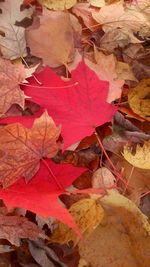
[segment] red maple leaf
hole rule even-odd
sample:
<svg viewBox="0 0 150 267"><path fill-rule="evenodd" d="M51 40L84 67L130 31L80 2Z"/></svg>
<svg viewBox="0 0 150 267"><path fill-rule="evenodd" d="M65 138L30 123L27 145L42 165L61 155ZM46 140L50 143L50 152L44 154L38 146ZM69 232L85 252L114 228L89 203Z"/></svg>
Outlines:
<svg viewBox="0 0 150 267"><path fill-rule="evenodd" d="M97 126L101 125L111 120L113 115L116 111L116 107L106 102L108 91L108 82L100 80L94 72L82 61L79 64L77 68L71 72L72 77L69 82L64 81L58 76L47 66L43 71L36 75L37 79L42 82L42 86L38 86L34 78L29 79L29 85L23 85L22 88L25 94L31 97L31 101L37 103L42 107L47 109L49 114L54 120L56 124L62 124L62 135L64 139L65 148L87 136L92 134Z"/></svg>
<svg viewBox="0 0 150 267"><path fill-rule="evenodd" d="M70 226L79 233L76 225L72 217L69 213L58 201L58 196L64 192L66 187L67 187L86 169L82 168L75 167L69 164L56 164L50 160L46 160L48 168L41 162L40 170L38 172L27 185L23 178L20 179L6 190L0 188L0 197L5 203L8 208L20 207L33 212L44 217L53 216Z"/></svg>

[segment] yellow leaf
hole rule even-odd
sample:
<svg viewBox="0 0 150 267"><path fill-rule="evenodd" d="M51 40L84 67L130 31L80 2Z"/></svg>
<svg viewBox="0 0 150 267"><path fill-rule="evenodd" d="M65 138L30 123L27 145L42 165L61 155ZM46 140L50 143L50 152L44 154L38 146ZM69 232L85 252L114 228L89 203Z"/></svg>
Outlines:
<svg viewBox="0 0 150 267"><path fill-rule="evenodd" d="M146 141L145 141L143 146L140 146L139 143L136 147L136 151L133 155L132 152L133 151L130 151L126 145L124 148L123 155L126 160L131 164L136 167L143 169L150 169L150 140Z"/></svg>
<svg viewBox="0 0 150 267"><path fill-rule="evenodd" d="M38 0L39 3L44 6L50 9L57 10L62 10L69 9L75 5L76 4L76 0Z"/></svg>
<svg viewBox="0 0 150 267"><path fill-rule="evenodd" d="M140 81L138 85L129 92L128 97L128 101L131 108L134 112L143 118L149 121L150 121L150 79L144 79Z"/></svg>
<svg viewBox="0 0 150 267"><path fill-rule="evenodd" d="M103 218L104 214L103 208L98 204L96 199L92 199L88 198L90 199L83 199L73 204L69 210L84 237L86 237L93 232L94 229L96 228ZM51 242L58 242L62 244L64 243L68 243L70 241L74 241L74 244L78 244L79 238L71 228L70 228L66 225L60 222L59 222L57 227L54 232L50 241Z"/></svg>
<svg viewBox="0 0 150 267"><path fill-rule="evenodd" d="M105 4L105 0L89 0L88 2L93 6L97 7L101 7L105 6L106 2Z"/></svg>

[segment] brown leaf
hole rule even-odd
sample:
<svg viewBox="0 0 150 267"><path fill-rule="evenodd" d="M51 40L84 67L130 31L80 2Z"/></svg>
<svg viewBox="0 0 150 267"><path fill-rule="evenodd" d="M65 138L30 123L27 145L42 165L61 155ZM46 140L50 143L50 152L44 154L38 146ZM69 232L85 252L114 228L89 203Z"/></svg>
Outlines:
<svg viewBox="0 0 150 267"><path fill-rule="evenodd" d="M36 240L38 238L46 238L45 234L37 227L37 225L31 222L26 218L25 217L13 216L0 215L0 238L2 239L6 239L11 243L16 246L19 246L20 244L20 239L23 238L28 238L32 240Z"/></svg>
<svg viewBox="0 0 150 267"><path fill-rule="evenodd" d="M24 102L25 96L22 90L20 90L19 83L23 81L25 78L25 70L23 66L24 65L18 64L20 65L13 65L9 60L5 60L1 58L0 59L0 113L3 114L8 111L12 104L17 104L24 108Z"/></svg>
<svg viewBox="0 0 150 267"><path fill-rule="evenodd" d="M113 192L114 201L113 205L113 200L108 198L111 202L107 201L107 195L105 198L106 201L102 201L106 216L103 221L90 236L86 239L80 242L80 253L81 257L87 261L93 267L98 267L102 266L109 267L119 267L117 266L126 267L138 267L140 266L145 267L149 267L150 257L149 251L150 243L150 236L146 232L142 224L142 220L146 220L145 216L141 214L134 204L123 196L118 197L116 196L120 194Z"/></svg>
<svg viewBox="0 0 150 267"><path fill-rule="evenodd" d="M49 117L46 111L41 117L35 120L33 125L31 129L26 128L20 124L16 123L15 124L11 124L0 129L0 180L3 187L7 187L15 182L20 176L24 176L27 181L38 171L40 164L40 160L44 157L50 158L54 156L57 152L60 146L60 145L56 143L60 133L60 127L57 127L51 117Z"/></svg>
<svg viewBox="0 0 150 267"><path fill-rule="evenodd" d="M51 11L44 8L42 16L36 17L31 27L28 28L26 32L26 36L28 44L31 50L32 55L34 55L43 59L43 62L51 67L57 67L64 64L65 65L72 60L72 57L74 53L74 49L73 30L71 24L70 18L68 14L60 11ZM41 22L39 24L38 18Z"/></svg>

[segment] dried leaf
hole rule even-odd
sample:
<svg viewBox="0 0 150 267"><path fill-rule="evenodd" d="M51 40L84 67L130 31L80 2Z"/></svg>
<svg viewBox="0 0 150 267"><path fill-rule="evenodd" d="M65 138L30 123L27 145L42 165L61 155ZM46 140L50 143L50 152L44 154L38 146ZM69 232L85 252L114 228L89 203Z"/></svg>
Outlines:
<svg viewBox="0 0 150 267"><path fill-rule="evenodd" d="M107 188L111 188L114 184L115 178L113 174L112 174L110 170L109 171L106 167L102 167L102 168L97 169L94 173L92 177L92 187L95 188L102 188L106 189Z"/></svg>
<svg viewBox="0 0 150 267"><path fill-rule="evenodd" d="M8 60L3 60L5 59L0 58L0 113L1 115L7 112L9 108L10 108L12 104L16 104L20 105L24 110L24 106L25 96L22 90L20 90L19 83L23 81L25 78L25 70L23 65L22 64L14 65Z"/></svg>
<svg viewBox="0 0 150 267"><path fill-rule="evenodd" d="M106 33L107 31L119 28L120 29L125 28L134 32L140 32L140 31L144 26L145 28L145 33L146 35L148 31L149 33L150 22L149 20L138 6L139 5L129 4L124 5L123 1L119 1L117 2L103 7L98 11L92 12L93 17L96 21L102 25L103 25L103 29Z"/></svg>
<svg viewBox="0 0 150 267"><path fill-rule="evenodd" d="M76 4L76 0L38 0L39 3L44 6L50 9L57 10L62 10L69 9L75 5Z"/></svg>
<svg viewBox="0 0 150 267"><path fill-rule="evenodd" d="M29 249L31 253L32 256L38 264L42 267L55 267L57 263L59 266L60 267L68 267L65 264L60 261L58 257L52 249L44 245L42 241L28 241L29 245Z"/></svg>
<svg viewBox="0 0 150 267"><path fill-rule="evenodd" d="M141 266L144 267L149 267L150 257L149 251L150 241L150 226L145 215L143 215L137 207L129 200L115 191L111 191L108 195L101 199L101 202L104 208L105 212L105 217L103 221L96 229L87 239L80 242L79 246L80 256L84 259L93 267L105 266L106 267L116 267L120 266L125 267L130 267L128 266L137 267Z"/></svg>
<svg viewBox="0 0 150 267"><path fill-rule="evenodd" d="M122 90L121 89L124 83L124 80L121 80L117 79L116 66L116 60L113 54L109 55L108 56L101 52L102 51L97 51L95 48L95 59L97 63L98 64L95 64L87 59L85 60L87 64L98 76L101 80L109 81L109 92L107 98L107 102L110 103L115 100L119 98L120 98Z"/></svg>
<svg viewBox="0 0 150 267"><path fill-rule="evenodd" d="M145 141L143 146L140 146L139 143L136 147L136 150L133 154L132 152L126 145L124 148L123 155L126 160L131 164L136 167L143 169L150 169L150 140L146 141Z"/></svg>
<svg viewBox="0 0 150 267"><path fill-rule="evenodd" d="M69 211L75 220L80 230L84 237L86 237L92 233L93 231L101 221L102 220L104 215L103 208L97 203L95 199L90 199L85 198L87 199L82 199L79 201L75 203L70 207ZM59 223L56 229L55 229L51 239L49 240L52 242L58 242L62 244L67 243L72 240L75 244L79 242L79 237L67 226L61 223Z"/></svg>
<svg viewBox="0 0 150 267"><path fill-rule="evenodd" d="M23 238L28 238L32 240L35 240L39 238L46 238L45 234L37 227L37 225L29 221L28 220L27 218L23 217L16 216L0 215L0 238L2 239L6 239L11 243L16 246L20 246L20 239Z"/></svg>
<svg viewBox="0 0 150 267"><path fill-rule="evenodd" d="M88 1L92 6L97 7L101 7L105 6L106 2L105 4L105 0L88 0Z"/></svg>
<svg viewBox="0 0 150 267"><path fill-rule="evenodd" d="M150 79L144 79L140 81L137 86L133 88L133 89L129 91L128 97L128 101L130 106L133 111L141 117L149 121L150 121Z"/></svg>
<svg viewBox="0 0 150 267"><path fill-rule="evenodd" d="M134 75L130 66L128 66L130 65L124 62L118 61L117 60L116 67L117 78L120 79L126 80L137 81L136 77Z"/></svg>
<svg viewBox="0 0 150 267"><path fill-rule="evenodd" d="M0 163L1 161L0 170L0 181L3 187L7 187L15 182L20 176L24 176L27 181L34 176L34 175L38 170L40 166L40 160L44 157L50 158L54 156L57 152L60 146L56 142L59 136L60 132L60 127L57 127L51 117L48 116L46 111L40 118L36 119L31 129L26 128L20 124L12 124L4 127L0 129Z"/></svg>
<svg viewBox="0 0 150 267"><path fill-rule="evenodd" d="M44 8L42 15L38 17L39 21L38 22L36 16L32 25L27 29L26 34L27 42L31 50L32 55L42 58L44 63L52 67L56 67L62 65L62 64L66 65L67 63L71 61L74 54L74 49L73 30L70 19L69 14L64 12L58 11L51 11Z"/></svg>
<svg viewBox="0 0 150 267"><path fill-rule="evenodd" d="M22 0L13 0L13 4L11 0L4 0L6 1L1 1L0 6L1 10L0 15L0 32L4 34L0 34L0 48L3 56L8 59L15 59L21 57L26 56L26 47L25 34L25 30L23 27L17 26L17 24L26 19L30 19L33 12L33 8L30 7L30 8L22 10L21 6L23 2Z"/></svg>

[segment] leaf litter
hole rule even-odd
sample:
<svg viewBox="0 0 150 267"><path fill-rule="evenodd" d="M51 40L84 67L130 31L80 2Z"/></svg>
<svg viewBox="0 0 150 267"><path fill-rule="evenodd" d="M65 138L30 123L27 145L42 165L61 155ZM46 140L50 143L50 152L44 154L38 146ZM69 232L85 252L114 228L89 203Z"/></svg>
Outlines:
<svg viewBox="0 0 150 267"><path fill-rule="evenodd" d="M87 267L114 266L149 267L150 229L150 204L149 197L150 189L149 174L150 164L149 159L150 125L149 121L150 113L149 105L150 51L149 39L150 35L149 1L85 0L24 0L15 1L5 0L0 2L0 138L0 237L1 263L7 266L42 266Z"/></svg>

